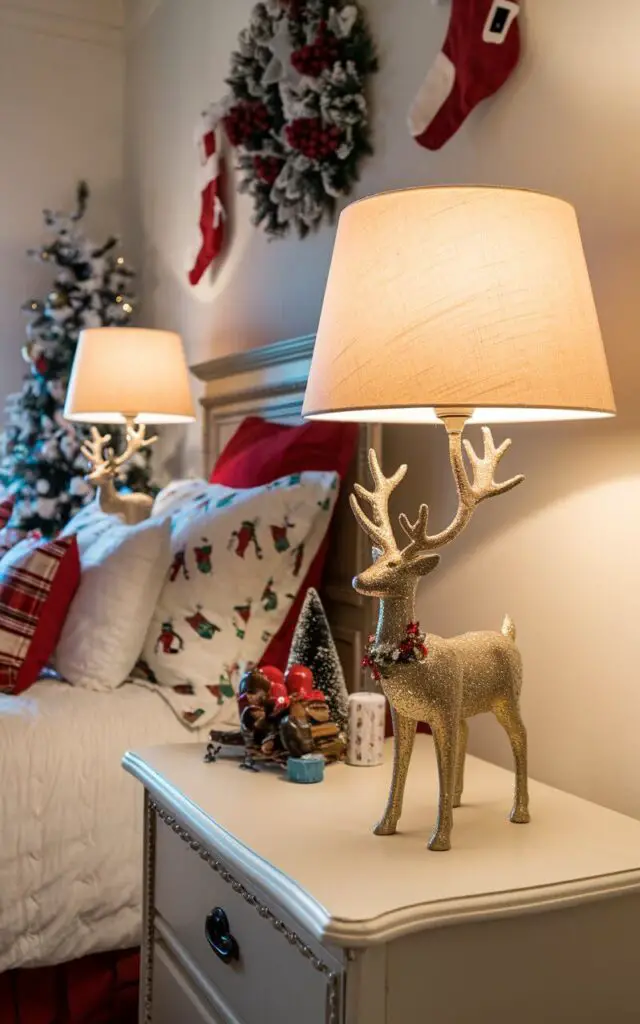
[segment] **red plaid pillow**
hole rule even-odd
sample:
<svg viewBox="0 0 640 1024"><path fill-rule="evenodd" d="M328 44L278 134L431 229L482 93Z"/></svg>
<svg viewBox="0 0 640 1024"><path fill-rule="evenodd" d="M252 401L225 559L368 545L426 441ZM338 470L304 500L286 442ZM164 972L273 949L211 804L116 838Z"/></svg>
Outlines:
<svg viewBox="0 0 640 1024"><path fill-rule="evenodd" d="M80 582L80 563L76 536L71 536L57 540L45 542L22 541L0 560L0 692L19 694L35 682L54 650L71 601Z"/></svg>
<svg viewBox="0 0 640 1024"><path fill-rule="evenodd" d="M14 494L0 502L0 529L4 528L9 521L12 513L16 498Z"/></svg>

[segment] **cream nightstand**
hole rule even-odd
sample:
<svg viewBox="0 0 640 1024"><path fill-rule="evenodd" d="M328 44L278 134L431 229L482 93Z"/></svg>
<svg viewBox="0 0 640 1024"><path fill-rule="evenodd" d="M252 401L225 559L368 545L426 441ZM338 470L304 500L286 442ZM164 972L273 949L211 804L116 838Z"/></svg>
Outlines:
<svg viewBox="0 0 640 1024"><path fill-rule="evenodd" d="M285 782L279 771L244 772L233 759L206 765L198 745L165 746L125 755L124 765L146 788L145 910L141 1022L157 1024L422 1024L615 1024L640 1020L640 823L540 784L531 783L532 824L518 827L505 820L511 801L512 775L475 758L468 758L464 806L455 812L454 847L450 853L429 853L425 845L435 814L436 770L430 738L418 736L399 835L384 839L369 832L384 803L391 768L330 767L322 784L302 787Z"/></svg>

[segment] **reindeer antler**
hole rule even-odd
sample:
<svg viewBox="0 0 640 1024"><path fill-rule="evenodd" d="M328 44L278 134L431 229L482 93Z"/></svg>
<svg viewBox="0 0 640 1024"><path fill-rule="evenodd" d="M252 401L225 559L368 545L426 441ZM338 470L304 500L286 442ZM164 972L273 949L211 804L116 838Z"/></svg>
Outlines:
<svg viewBox="0 0 640 1024"><path fill-rule="evenodd" d="M368 491L358 483L354 483L354 489L359 498L368 501L372 510L372 518L367 517L354 494L350 495L350 504L355 517L361 527L379 549L385 554L397 553L398 550L389 517L388 505L390 495L404 477L407 470L407 465L401 465L392 477L386 478L382 472L374 449L370 449L368 458L370 471L374 484L373 492Z"/></svg>
<svg viewBox="0 0 640 1024"><path fill-rule="evenodd" d="M146 426L142 423L137 426L134 424L128 423L126 430L126 439L127 443L124 451L118 456L113 457L112 461L116 472L133 454L150 446L157 440L156 436L146 438Z"/></svg>
<svg viewBox="0 0 640 1024"><path fill-rule="evenodd" d="M493 478L496 469L500 461L511 445L511 439L506 439L496 450L490 428L484 426L482 430L484 451L482 459L478 457L470 441L465 439L464 448L472 467L474 476L473 483L469 485L469 498L475 505L487 498L505 493L512 489L524 480L524 474L517 475L502 483L496 483Z"/></svg>
<svg viewBox="0 0 640 1024"><path fill-rule="evenodd" d="M111 434L101 436L99 430L93 425L90 432L91 438L81 446L81 453L88 461L92 470L86 477L90 480L95 480L114 475L111 471L114 454L113 449L106 447L111 439Z"/></svg>
<svg viewBox="0 0 640 1024"><path fill-rule="evenodd" d="M157 437L146 438L146 427L143 423L137 427L133 424L128 424L126 430L126 437L127 443L125 449L120 455L116 456L113 448L106 447L111 440L111 434L100 435L99 431L95 426L91 426L91 438L82 445L81 452L93 468L87 479L92 480L103 480L114 477L122 465L136 452L149 446L156 441Z"/></svg>
<svg viewBox="0 0 640 1024"><path fill-rule="evenodd" d="M428 506L424 504L420 506L418 517L415 523L411 523L403 513L399 518L401 527L410 540L410 544L402 551L403 558L408 559L419 553L440 548L454 539L464 528L470 520L477 505L487 498L506 493L524 480L524 476L520 474L502 483L495 483L494 474L501 459L512 443L506 439L496 450L490 428L482 427L484 450L482 459L478 456L468 440L464 440L464 447L472 467L473 481L469 480L463 460L461 433L457 431L449 433L450 459L458 493L458 508L452 522L441 532L431 536L427 533L428 519Z"/></svg>

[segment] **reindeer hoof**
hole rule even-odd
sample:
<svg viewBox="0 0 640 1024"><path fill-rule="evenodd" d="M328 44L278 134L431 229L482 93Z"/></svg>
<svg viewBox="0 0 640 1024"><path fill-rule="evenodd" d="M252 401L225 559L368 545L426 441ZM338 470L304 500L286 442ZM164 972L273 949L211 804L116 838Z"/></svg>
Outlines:
<svg viewBox="0 0 640 1024"><path fill-rule="evenodd" d="M395 834L397 826L395 823L383 819L373 828L373 833L378 836L387 836Z"/></svg>
<svg viewBox="0 0 640 1024"><path fill-rule="evenodd" d="M455 794L452 804L453 808L457 808L461 806L462 802L462 795L461 793L459 794Z"/></svg>
<svg viewBox="0 0 640 1024"><path fill-rule="evenodd" d="M530 814L528 810L524 808L514 808L510 815L510 822L517 824L524 824L530 822Z"/></svg>
<svg viewBox="0 0 640 1024"><path fill-rule="evenodd" d="M443 833L436 832L429 841L428 848L433 852L443 852L451 849L451 843L450 836Z"/></svg>

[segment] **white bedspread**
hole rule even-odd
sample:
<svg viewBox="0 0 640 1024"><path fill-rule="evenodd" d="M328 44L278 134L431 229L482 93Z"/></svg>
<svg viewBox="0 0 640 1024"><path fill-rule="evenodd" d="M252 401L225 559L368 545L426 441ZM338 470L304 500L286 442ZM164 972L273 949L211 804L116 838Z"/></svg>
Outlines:
<svg viewBox="0 0 640 1024"><path fill-rule="evenodd" d="M21 696L0 696L0 972L14 967L56 964L94 952L133 946L140 940L142 840L142 789L119 765L125 750L165 742L205 741L206 729L188 734L170 709L156 694L130 684L112 692L94 692L51 681L40 681Z"/></svg>

